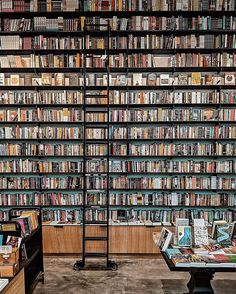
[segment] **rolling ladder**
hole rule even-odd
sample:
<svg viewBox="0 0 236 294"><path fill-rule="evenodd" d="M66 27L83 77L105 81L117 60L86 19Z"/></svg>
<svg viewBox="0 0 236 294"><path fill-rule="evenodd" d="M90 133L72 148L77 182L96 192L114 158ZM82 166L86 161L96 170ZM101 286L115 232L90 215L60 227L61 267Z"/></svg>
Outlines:
<svg viewBox="0 0 236 294"><path fill-rule="evenodd" d="M77 261L74 265L74 269L78 271L91 268L91 265L87 265L87 258L98 258L105 259L105 264L102 268L104 269L117 270L117 264L109 259L109 216L110 212L109 201L109 157L110 153L109 130L109 79L110 75L109 62L109 46L110 26L108 21L108 24L91 24L85 23L84 29L83 50L83 72L84 122L84 170L83 174L84 180L83 200L82 233L82 259ZM89 43L85 41L91 36L97 36L95 32L100 33L104 36L105 49L101 50L106 54L102 54L103 61L105 66L103 69L103 78L107 83L99 89L93 85L88 85L89 77L93 71L93 64L94 56L98 57L96 49L86 48ZM99 154L91 152L97 146L102 146ZM92 263L92 267L100 267L101 263ZM87 61L92 62L92 66L87 70ZM95 170L91 168L92 162L95 162ZM91 130L94 130L94 137L91 137ZM99 168L103 166L105 170L100 171ZM100 230L95 230L96 226L100 226ZM97 120L90 119L94 115ZM100 120L100 116L106 118ZM102 220L99 219L102 214Z"/></svg>

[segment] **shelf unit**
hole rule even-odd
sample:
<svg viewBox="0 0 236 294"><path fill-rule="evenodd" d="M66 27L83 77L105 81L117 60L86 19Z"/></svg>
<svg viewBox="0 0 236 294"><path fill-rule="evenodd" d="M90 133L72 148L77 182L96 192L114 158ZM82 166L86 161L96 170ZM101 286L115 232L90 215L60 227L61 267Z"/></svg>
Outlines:
<svg viewBox="0 0 236 294"><path fill-rule="evenodd" d="M113 110L125 111L155 109L169 109L173 112L177 110L202 109L214 109L218 114L221 109L236 109L236 85L224 85L220 84L204 85L179 85L175 84L163 85L111 85L109 77L107 85L100 86L88 85L86 79L90 74L107 75L107 67L87 67L85 60L81 67L63 67L1 68L1 72L8 76L12 74L31 74L37 77L44 73L52 74L61 73L66 75L77 74L84 81L84 85L70 86L39 85L23 86L0 85L0 92L6 91L41 93L66 91L83 93L82 103L23 103L1 104L1 110L27 109L40 109L47 110L54 109L60 111L64 108L84 111L84 118L80 121L40 121L36 117L36 121L0 121L0 157L5 160L28 160L42 162L83 162L83 169L76 171L60 171L40 172L39 170L27 172L2 172L1 176L5 178L24 177L28 179L33 175L41 181L35 187L22 189L0 186L1 196L16 192L28 195L33 192L42 195L63 193L67 196L76 193L83 196L83 203L78 205L63 204L59 206L51 204L45 205L39 204L47 221L47 209L55 210L55 215L51 214L55 219L62 220L67 216L71 221L76 216L71 212L74 208L80 212L78 221L84 221L86 217L83 213L87 194L87 176L86 164L90 161L96 161L99 167L104 158L112 166L117 161L126 161L130 160L134 162L149 161L170 162L187 160L217 163L221 161L231 160L235 164L236 150L235 120L227 121L217 118L213 120L175 120L163 121L159 120L149 121L113 121L110 117ZM124 205L110 206L111 210L125 210L131 208L135 210L151 211L155 209L159 211L164 211L170 208L174 215L168 220L172 221L176 218L175 211L184 208L189 211L208 209L215 211L225 209L229 211L229 220L235 220L234 208L236 203L235 186L235 167L230 171L207 171L204 167L197 172L173 171L162 171L157 168L156 172L113 171L108 169L103 172L90 172L96 175L106 174L108 185L107 189L95 188L97 194L107 193L107 197L113 194L137 194L158 193L160 197L179 197L188 193L203 195L207 198L232 196L232 205L204 205L200 206L166 205ZM123 53L125 57L135 54L169 55L174 56L181 53L190 54L221 54L225 53L234 54L236 48L226 48L222 47L212 48L130 48L129 41L131 36L143 38L148 35L159 36L203 36L212 35L216 36L231 35L235 33L235 29L189 29L172 31L163 29L145 30L120 30L116 29L109 32L109 41L114 37L124 37L128 45L126 49L115 49L111 47L102 49L85 48L73 49L0 49L0 58L8 54L27 56L31 54L80 54L87 55L116 56ZM99 17L113 21L113 17L130 19L135 16L156 17L178 17L189 18L201 16L216 18L231 17L236 18L236 11L117 11L86 11L66 12L1 12L2 28L4 19L33 19L39 17L55 18L59 17L92 19L90 24ZM149 103L130 102L127 95L124 103L113 103L115 91L129 95L133 93L160 93L164 91L168 94L188 92L198 92L215 93L220 99L223 92L232 91L234 98L234 103L218 101L202 103L178 103L165 101ZM224 73L235 73L235 66L225 66L147 67L141 66L134 67L109 67L109 75L116 77L121 74L128 76L139 73L148 74L153 73L159 76L164 73L168 74L172 77L182 73L187 73L189 78L192 72L209 73L224 77ZM20 129L34 127L42 130L47 127L81 128L78 132L82 134L79 138L60 138L38 135L34 138L26 138L1 135L1 129L17 127ZM10 36L31 37L39 36L61 38L70 36L81 38L84 44L87 34L85 30L71 31L49 31L32 29L32 31L0 31L0 37ZM148 178L169 178L171 182L169 186L143 187L112 187L111 180L121 176L128 179L133 178L139 179ZM175 187L173 182L176 177L191 181L184 176L200 178L213 178L219 181L223 178L232 178L231 187L217 186L202 189L198 184L195 188L187 187ZM232 127L232 139L228 135L214 136L174 136L174 132L187 126L192 127L201 127L217 128L223 131L224 127ZM33 144L37 145L35 154L8 154L1 153L1 144ZM75 146L83 146L82 151L75 154L65 155L55 154L56 150L40 154L37 148L41 145L46 148L48 144L58 147L59 143L71 149ZM136 136L131 135L130 131L132 127L157 129L163 127L171 129L171 135ZM43 180L54 177L65 178L69 176L79 180L73 187L42 186ZM146 154L140 149L135 156L132 147L146 145L148 151L154 144L162 144L171 146L172 150L151 152ZM106 92L107 103L102 104L86 102L86 94L88 92ZM99 128L107 131L108 135L104 138L86 137L86 132L90 127L94 130ZM102 113L107 115L107 120L102 121L96 120L92 123L85 120L88 109L92 113ZM87 153L88 146L95 145L105 146L102 154ZM107 31L100 31L96 30L88 32L92 38L106 39ZM122 127L126 130L127 136L114 137L114 132ZM205 145L209 145L212 149L198 154L197 150L201 148L206 149ZM228 149L228 153L216 151L217 146ZM124 150L123 154L115 149L119 143ZM68 215L60 213L64 208L69 210ZM143 220L143 215L129 216ZM175 150L180 145L182 156ZM93 208L98 215L98 204ZM190 153L186 152L189 144L191 148ZM191 146L199 144L195 149ZM95 191L90 192L95 195Z"/></svg>
<svg viewBox="0 0 236 294"><path fill-rule="evenodd" d="M16 231L0 231L4 238L7 238L7 236L15 236L22 237L21 227L18 223L11 219L16 217L20 211L33 210L37 210L38 214L38 219L39 227L33 231L30 235L22 238L20 249L20 263L19 268L24 270L25 288L26 293L31 293L36 285L38 279L39 280L44 281L44 267L43 258L42 235L42 223L41 210L33 205L31 208L22 207L12 208L9 211L9 221L3 222L1 223L15 223ZM27 257L25 260L22 255L23 247L25 247L25 252L27 253Z"/></svg>

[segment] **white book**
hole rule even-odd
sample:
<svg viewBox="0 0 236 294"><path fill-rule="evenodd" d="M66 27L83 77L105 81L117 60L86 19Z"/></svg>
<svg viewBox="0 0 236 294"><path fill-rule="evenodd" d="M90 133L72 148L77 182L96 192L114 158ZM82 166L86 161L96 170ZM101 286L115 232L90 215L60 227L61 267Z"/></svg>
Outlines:
<svg viewBox="0 0 236 294"><path fill-rule="evenodd" d="M9 279L0 279L0 291L2 291L6 286L9 282Z"/></svg>

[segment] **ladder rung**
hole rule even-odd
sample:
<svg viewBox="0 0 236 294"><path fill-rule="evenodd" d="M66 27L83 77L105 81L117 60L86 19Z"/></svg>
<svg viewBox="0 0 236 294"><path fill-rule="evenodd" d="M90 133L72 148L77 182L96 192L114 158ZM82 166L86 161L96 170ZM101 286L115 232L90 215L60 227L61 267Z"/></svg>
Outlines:
<svg viewBox="0 0 236 294"><path fill-rule="evenodd" d="M102 237L98 236L100 237L85 237L84 239L87 241L106 241L107 239L107 237Z"/></svg>
<svg viewBox="0 0 236 294"><path fill-rule="evenodd" d="M85 257L107 257L107 253L92 252L88 252L90 253L85 253Z"/></svg>

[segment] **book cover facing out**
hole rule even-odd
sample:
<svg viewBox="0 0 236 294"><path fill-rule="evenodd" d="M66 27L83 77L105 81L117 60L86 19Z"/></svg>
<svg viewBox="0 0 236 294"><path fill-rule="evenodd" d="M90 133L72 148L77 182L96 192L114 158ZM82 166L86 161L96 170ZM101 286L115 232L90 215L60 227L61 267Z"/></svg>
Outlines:
<svg viewBox="0 0 236 294"><path fill-rule="evenodd" d="M178 245L181 246L191 246L191 227L189 226L179 226L178 229Z"/></svg>

